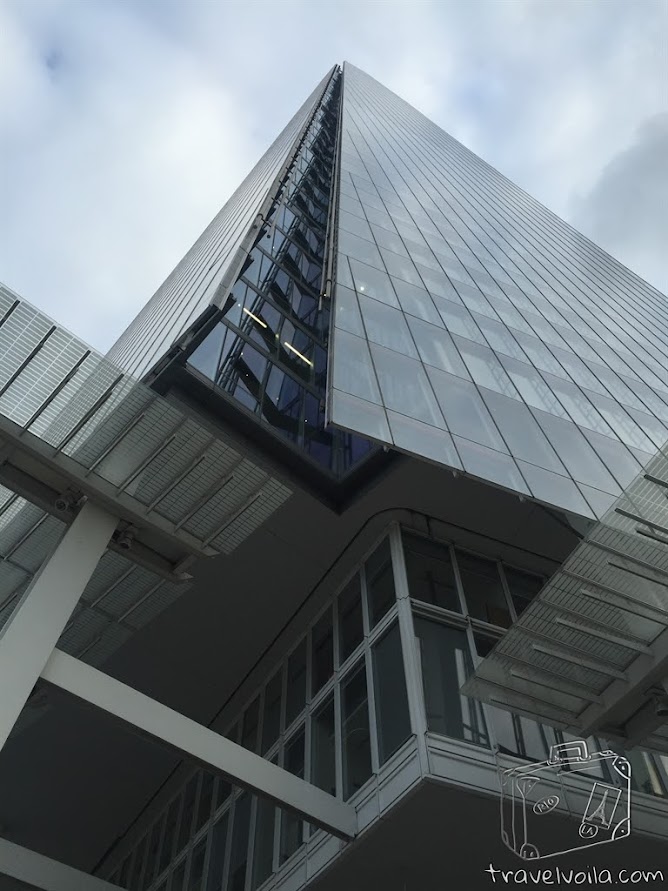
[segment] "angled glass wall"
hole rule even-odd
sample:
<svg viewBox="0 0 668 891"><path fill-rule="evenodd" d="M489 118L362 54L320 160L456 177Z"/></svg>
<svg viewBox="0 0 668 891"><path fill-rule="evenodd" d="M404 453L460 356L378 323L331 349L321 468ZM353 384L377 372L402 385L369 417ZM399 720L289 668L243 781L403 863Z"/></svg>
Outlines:
<svg viewBox="0 0 668 891"><path fill-rule="evenodd" d="M188 366L213 381L216 388L316 463L336 476L342 475L370 451L370 442L345 432L325 429L325 404L329 330L329 306L322 304L340 103L341 76L338 71L331 78L325 93L236 281L220 313L220 321L187 358Z"/></svg>
<svg viewBox="0 0 668 891"><path fill-rule="evenodd" d="M568 226L397 96L348 63L344 67L342 142L329 415L333 423L583 516L599 518L668 437L668 303L664 297Z"/></svg>
<svg viewBox="0 0 668 891"><path fill-rule="evenodd" d="M383 771L397 772L403 751L415 743L418 726L415 714L423 713L426 737L465 744L471 752L536 762L546 761L551 746L569 741L562 732L468 698L459 691L467 677L543 586L544 578L520 566L394 525L336 594L249 697L223 735L335 796L361 806ZM145 824L140 836L111 874L111 881L132 891L255 891L283 870L291 871L310 844L326 834L278 807L201 770L186 777L165 804ZM668 800L668 758L636 749L626 755L632 762L634 791ZM411 702L407 668L415 655L419 700ZM616 744L597 738L590 740L592 750L616 749ZM604 763L599 771L602 781L611 781ZM490 775L491 788L497 793L496 773Z"/></svg>

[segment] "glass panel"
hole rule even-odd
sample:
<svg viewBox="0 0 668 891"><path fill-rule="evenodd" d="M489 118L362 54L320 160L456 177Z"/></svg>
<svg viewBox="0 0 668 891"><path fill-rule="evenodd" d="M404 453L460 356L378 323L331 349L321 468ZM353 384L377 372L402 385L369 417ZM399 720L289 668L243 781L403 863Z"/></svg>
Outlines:
<svg viewBox="0 0 668 891"><path fill-rule="evenodd" d="M453 340L456 344L473 379L480 386L515 398L519 395L503 367L493 352L486 347L453 334Z"/></svg>
<svg viewBox="0 0 668 891"><path fill-rule="evenodd" d="M398 622L373 647L372 654L376 715L378 735L379 762L381 766L411 735L411 726L402 654L402 649Z"/></svg>
<svg viewBox="0 0 668 891"><path fill-rule="evenodd" d="M335 326L348 332L361 337L365 337L365 331L363 326L355 292L338 284L337 287L334 301L335 313Z"/></svg>
<svg viewBox="0 0 668 891"><path fill-rule="evenodd" d="M451 436L448 432L395 412L388 411L387 415L390 425L392 436L392 440L397 447L438 462L454 468L461 468L461 464Z"/></svg>
<svg viewBox="0 0 668 891"><path fill-rule="evenodd" d="M359 304L367 335L369 340L407 356L417 358L418 354L407 326L403 312L371 298L359 295Z"/></svg>
<svg viewBox="0 0 668 891"><path fill-rule="evenodd" d="M251 885L252 890L258 887L271 875L273 869L274 829L277 809L271 802L263 798L257 798L257 806L254 849L253 860L253 873Z"/></svg>
<svg viewBox="0 0 668 891"><path fill-rule="evenodd" d="M508 627L513 624L496 563L457 550L456 557L469 615L498 626Z"/></svg>
<svg viewBox="0 0 668 891"><path fill-rule="evenodd" d="M509 448L512 455L556 473L566 475L566 471L550 444L527 407L520 402L490 391L483 391L483 398L490 412Z"/></svg>
<svg viewBox="0 0 668 891"><path fill-rule="evenodd" d="M332 390L332 419L337 425L382 441L391 442L390 432L384 408L379 404L375 404L368 401L338 390Z"/></svg>
<svg viewBox="0 0 668 891"><path fill-rule="evenodd" d="M306 640L304 639L288 659L288 665L286 715L286 727L290 725L300 712L304 709L306 700Z"/></svg>
<svg viewBox="0 0 668 891"><path fill-rule="evenodd" d="M211 848L206 885L206 891L220 891L222 884L225 863L226 847L228 828L228 812L226 812L214 826L212 835Z"/></svg>
<svg viewBox="0 0 668 891"><path fill-rule="evenodd" d="M251 751L255 751L257 747L257 741L259 718L259 697L257 697L247 708L243 716L242 729L241 745Z"/></svg>
<svg viewBox="0 0 668 891"><path fill-rule="evenodd" d="M399 304L387 274L379 269L351 260L350 264L355 283L356 289L359 293L398 308Z"/></svg>
<svg viewBox="0 0 668 891"><path fill-rule="evenodd" d="M248 793L244 793L237 799L234 810L232 840L230 855L230 863L228 881L228 891L244 891L248 852L249 831L251 798Z"/></svg>
<svg viewBox="0 0 668 891"><path fill-rule="evenodd" d="M380 404L380 393L371 361L366 340L341 330L336 330L334 347L336 354L336 360L334 364L333 387L355 396Z"/></svg>
<svg viewBox="0 0 668 891"><path fill-rule="evenodd" d="M333 630L331 609L329 609L314 626L312 634L312 694L315 695L333 674Z"/></svg>
<svg viewBox="0 0 668 891"><path fill-rule="evenodd" d="M210 773L203 771L195 827L195 833L210 819L212 806L215 777Z"/></svg>
<svg viewBox="0 0 668 891"><path fill-rule="evenodd" d="M462 630L419 617L415 617L415 628L420 654L428 729L433 732L489 747L489 742L481 704L460 694L459 690L473 670L466 633Z"/></svg>
<svg viewBox="0 0 668 891"><path fill-rule="evenodd" d="M442 328L443 324L441 318L434 305L429 293L425 290L398 279L392 279L392 283L397 294L402 310L406 313Z"/></svg>
<svg viewBox="0 0 668 891"><path fill-rule="evenodd" d="M188 843L192 835L193 825L193 821L199 775L195 774L187 783L185 791L184 803L181 818L177 845L176 850L179 851Z"/></svg>
<svg viewBox="0 0 668 891"><path fill-rule="evenodd" d="M282 810L281 817L281 831L280 862L282 863L298 849L303 841L303 821L296 815ZM305 735L303 728L286 743L284 758L284 768L291 773L300 778L304 778L305 750Z"/></svg>
<svg viewBox="0 0 668 891"><path fill-rule="evenodd" d="M542 578L516 569L504 566L503 569L508 585L517 615L519 616L541 589L546 581Z"/></svg>
<svg viewBox="0 0 668 891"><path fill-rule="evenodd" d="M438 427L444 426L442 417L422 365L416 360L371 343L371 353L378 377L384 405L388 408Z"/></svg>
<svg viewBox="0 0 668 891"><path fill-rule="evenodd" d="M395 602L395 591L389 539L385 538L366 563L366 583L370 625L372 629L388 611Z"/></svg>
<svg viewBox="0 0 668 891"><path fill-rule="evenodd" d="M279 670L272 678L267 685L265 692L263 723L262 734L262 753L264 754L274 743L278 738L280 730L281 703L282 687L282 672Z"/></svg>
<svg viewBox="0 0 668 891"><path fill-rule="evenodd" d="M191 861L188 883L188 891L203 891L204 869L206 854L206 837L197 846L194 850Z"/></svg>
<svg viewBox="0 0 668 891"><path fill-rule="evenodd" d="M174 855L174 847L177 823L179 814L180 798L178 797L172 801L167 812L165 828L158 866L157 873L160 874L171 861Z"/></svg>
<svg viewBox="0 0 668 891"><path fill-rule="evenodd" d="M461 613L461 608L448 546L437 544L404 532L402 535L410 596L415 599Z"/></svg>
<svg viewBox="0 0 668 891"><path fill-rule="evenodd" d="M137 848L128 885L130 891L139 891L141 882L145 856L147 847L148 837L145 837Z"/></svg>
<svg viewBox="0 0 668 891"><path fill-rule="evenodd" d="M343 663L362 641L364 636L361 597L360 575L356 574L340 594L338 600L338 627L339 649L339 664Z"/></svg>
<svg viewBox="0 0 668 891"><path fill-rule="evenodd" d="M343 795L346 800L365 784L372 773L366 674L364 659L352 673L348 675L342 685L341 696L343 756Z"/></svg>
<svg viewBox="0 0 668 891"><path fill-rule="evenodd" d="M170 891L185 891L185 873L187 862L185 857L179 864L172 875L170 886Z"/></svg>
<svg viewBox="0 0 668 891"><path fill-rule="evenodd" d="M312 747L311 760L311 782L328 793L336 796L335 747L335 730L334 699L332 695L313 717L311 727L311 743Z"/></svg>
<svg viewBox="0 0 668 891"><path fill-rule="evenodd" d="M151 831L143 882L146 886L151 883L156 874L157 858L164 820L164 816L156 822Z"/></svg>
<svg viewBox="0 0 668 891"><path fill-rule="evenodd" d="M507 450L489 414L473 384L445 372L429 367L427 370L450 432L477 443L507 453Z"/></svg>
<svg viewBox="0 0 668 891"><path fill-rule="evenodd" d="M450 335L446 330L416 319L409 319L409 325L418 348L422 362L464 378L471 379L459 352L456 348Z"/></svg>

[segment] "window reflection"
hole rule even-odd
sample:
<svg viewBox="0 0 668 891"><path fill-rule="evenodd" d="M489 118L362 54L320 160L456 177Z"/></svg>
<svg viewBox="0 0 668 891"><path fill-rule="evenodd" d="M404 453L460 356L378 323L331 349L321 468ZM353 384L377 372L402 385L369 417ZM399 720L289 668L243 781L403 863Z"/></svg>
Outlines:
<svg viewBox="0 0 668 891"><path fill-rule="evenodd" d="M343 683L341 696L342 702L343 775L343 786L344 800L349 798L362 787L371 774L371 757L366 672L363 660Z"/></svg>

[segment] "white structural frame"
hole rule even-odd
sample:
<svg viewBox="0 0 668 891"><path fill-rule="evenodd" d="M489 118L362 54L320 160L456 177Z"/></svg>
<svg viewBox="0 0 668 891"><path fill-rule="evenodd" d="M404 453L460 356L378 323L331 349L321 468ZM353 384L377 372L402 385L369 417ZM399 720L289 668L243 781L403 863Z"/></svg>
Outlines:
<svg viewBox="0 0 668 891"><path fill-rule="evenodd" d="M357 834L357 817L354 807L141 693L59 650L56 645L119 524L119 518L91 500L87 499L53 551L32 580L0 633L0 749L3 747L39 679L43 679L178 750L182 755L196 760L234 784L269 799L340 838L350 840ZM95 891L117 887L0 838L0 873L49 891L70 891L74 888Z"/></svg>

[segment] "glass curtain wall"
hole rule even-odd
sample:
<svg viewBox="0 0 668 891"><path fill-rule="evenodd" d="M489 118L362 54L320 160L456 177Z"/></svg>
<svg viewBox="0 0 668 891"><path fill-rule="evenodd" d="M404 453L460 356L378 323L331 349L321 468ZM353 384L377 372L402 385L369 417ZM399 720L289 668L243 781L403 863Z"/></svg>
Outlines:
<svg viewBox="0 0 668 891"><path fill-rule="evenodd" d="M220 314L220 321L188 358L188 365L214 382L217 390L252 414L322 468L341 476L369 452L371 443L348 433L326 429L324 412L329 338L329 308L322 301L327 255L328 226L331 214L342 75L338 71L332 78L304 138Z"/></svg>
<svg viewBox="0 0 668 891"><path fill-rule="evenodd" d="M551 746L568 740L567 735L518 715L486 706L459 693L468 675L542 587L544 579L526 569L394 526L269 674L224 736L345 801L362 794L391 757L413 736L406 683L397 593L402 590L409 594L428 733L531 761L546 761ZM300 852L314 830L304 820L201 769L187 778L112 877L119 886L138 891L254 891ZM635 790L658 796L668 795L668 759L635 749L630 755ZM602 739L591 739L592 751L616 747Z"/></svg>

